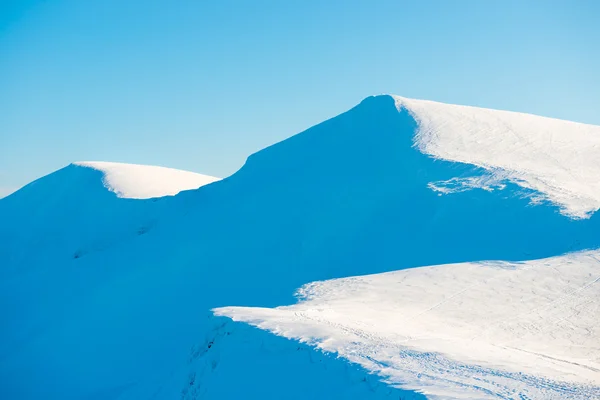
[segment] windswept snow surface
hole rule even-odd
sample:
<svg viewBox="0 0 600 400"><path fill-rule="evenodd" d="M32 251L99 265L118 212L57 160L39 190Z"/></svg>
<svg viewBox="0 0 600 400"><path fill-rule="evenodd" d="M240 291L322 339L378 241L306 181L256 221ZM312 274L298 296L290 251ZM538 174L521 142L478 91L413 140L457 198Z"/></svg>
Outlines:
<svg viewBox="0 0 600 400"><path fill-rule="evenodd" d="M524 187L539 192L541 196L537 200L546 199L560 206L564 214L578 218L585 218L600 208L600 126L590 125L521 113L495 110L410 99L394 96L398 109L407 108L419 125L415 140L416 145L420 151L441 159L471 164L485 168L491 175L498 175Z"/></svg>
<svg viewBox="0 0 600 400"><path fill-rule="evenodd" d="M431 398L450 399L462 398L477 399L497 398L516 399L585 399L600 398L600 252L588 252L520 263L496 262L467 263L425 267L374 275L347 278L307 284L298 291L300 302L296 305L273 308L224 307L214 310L216 315L227 316L270 331L278 335L310 343L327 352L333 352L382 376L392 384L421 391Z"/></svg>
<svg viewBox="0 0 600 400"><path fill-rule="evenodd" d="M144 199L174 195L184 190L191 190L219 180L218 178L191 172L164 167L144 165L108 162L76 162L75 165L95 169L103 173L103 182L108 189L123 198Z"/></svg>

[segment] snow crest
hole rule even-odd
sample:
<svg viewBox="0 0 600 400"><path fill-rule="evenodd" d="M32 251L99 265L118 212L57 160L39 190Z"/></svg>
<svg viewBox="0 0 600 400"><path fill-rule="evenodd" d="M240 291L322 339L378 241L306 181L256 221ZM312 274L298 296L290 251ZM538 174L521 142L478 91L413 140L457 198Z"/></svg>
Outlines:
<svg viewBox="0 0 600 400"><path fill-rule="evenodd" d="M155 166L109 162L77 162L73 165L95 169L104 173L103 182L105 187L122 198L144 199L174 195L185 190L195 189L221 179L214 177L186 171L163 167Z"/></svg>
<svg viewBox="0 0 600 400"><path fill-rule="evenodd" d="M559 206L563 214L575 218L587 218L600 207L600 126L590 125L521 113L441 103L393 96L398 110L407 109L419 124L415 139L415 146L424 153L439 159L472 164L494 172L503 171L508 180L525 188L537 191L547 200Z"/></svg>

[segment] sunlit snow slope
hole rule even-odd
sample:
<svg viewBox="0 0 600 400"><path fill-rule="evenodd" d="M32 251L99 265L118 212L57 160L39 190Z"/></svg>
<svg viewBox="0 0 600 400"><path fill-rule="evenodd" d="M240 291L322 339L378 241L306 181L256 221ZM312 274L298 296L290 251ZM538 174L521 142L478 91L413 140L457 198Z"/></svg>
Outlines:
<svg viewBox="0 0 600 400"><path fill-rule="evenodd" d="M345 358L385 377L390 383L420 390L433 398L455 399L522 398L559 398L582 399L600 398L600 302L600 253L596 251L521 263L495 262L470 263L425 267L380 274L311 283L298 290L300 301L297 305L273 308L231 307L215 309L216 314L229 316L236 321L243 321L282 336L313 344L325 351L337 353Z"/></svg>
<svg viewBox="0 0 600 400"><path fill-rule="evenodd" d="M191 172L169 168L154 166L106 162L78 162L73 165L91 168L102 172L105 187L123 198L143 199L173 195L185 190L195 189L218 180L218 178Z"/></svg>
<svg viewBox="0 0 600 400"><path fill-rule="evenodd" d="M524 187L536 190L539 196L537 200L546 199L559 205L563 214L583 218L600 209L600 163L598 159L600 148L600 127L527 114L409 99L393 96L400 111L405 107L417 120L419 127L415 140L416 146L425 153L441 159L472 164L485 168L495 180L507 179ZM460 181L449 183L460 186Z"/></svg>
<svg viewBox="0 0 600 400"><path fill-rule="evenodd" d="M343 359L325 358L294 342L210 314L210 309L231 305L273 307L291 302L293 290L309 282L426 266L494 259L509 261L539 259L600 246L600 219L594 211L597 192L590 176L598 166L600 151L595 145L597 128L528 116L527 123L516 123L508 113L419 102L387 96L368 97L353 109L250 156L242 169L226 179L172 196L146 199L119 198L118 193L140 198L156 195L121 189L129 180L104 170L73 165L39 180L0 201L0 321L5 329L0 330L0 399L149 399L240 398L236 385L243 373L243 388L250 396L268 398L348 398L347 393L357 393L355 398L423 398L418 393L376 385L365 370L349 372ZM590 133L571 137L571 126ZM421 387L407 376L402 387ZM314 374L313 364L324 365L322 374ZM539 371L530 369L519 372L536 377ZM517 158L507 153L530 148ZM363 388L356 391L339 390L354 385ZM489 147L495 147L497 154L488 157ZM563 173L572 176L566 184Z"/></svg>

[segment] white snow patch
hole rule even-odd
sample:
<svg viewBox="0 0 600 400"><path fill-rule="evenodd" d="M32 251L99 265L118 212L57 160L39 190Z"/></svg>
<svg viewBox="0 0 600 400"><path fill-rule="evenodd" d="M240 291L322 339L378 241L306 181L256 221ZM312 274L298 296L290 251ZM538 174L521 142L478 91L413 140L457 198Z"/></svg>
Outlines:
<svg viewBox="0 0 600 400"><path fill-rule="evenodd" d="M521 113L447 104L430 101L409 99L393 95L398 110L407 109L418 123L418 131L415 138L415 145L421 151L436 158L475 165L490 170L501 170L506 172L510 181L528 189L538 191L549 201L560 206L562 213L574 218L585 218L600 208L600 126L590 125Z"/></svg>
<svg viewBox="0 0 600 400"><path fill-rule="evenodd" d="M310 283L299 290L300 302L296 305L273 308L229 307L214 309L215 314L242 321L282 336L310 343L325 351L333 352L382 376L392 384L421 391L432 398L467 398L471 399L502 398L587 399L600 397L600 251L595 251L525 262L494 262L466 263L416 268L387 273Z"/></svg>
<svg viewBox="0 0 600 400"><path fill-rule="evenodd" d="M485 174L480 176L464 177L455 177L447 180L432 182L428 183L429 188L441 194L457 193L473 189L482 189L486 191L503 190L506 186L503 182L506 178L493 174Z"/></svg>
<svg viewBox="0 0 600 400"><path fill-rule="evenodd" d="M122 198L145 199L173 195L185 190L195 189L221 179L214 177L186 171L163 167L155 166L109 162L77 162L73 165L91 168L100 171L104 174L103 183L108 189Z"/></svg>

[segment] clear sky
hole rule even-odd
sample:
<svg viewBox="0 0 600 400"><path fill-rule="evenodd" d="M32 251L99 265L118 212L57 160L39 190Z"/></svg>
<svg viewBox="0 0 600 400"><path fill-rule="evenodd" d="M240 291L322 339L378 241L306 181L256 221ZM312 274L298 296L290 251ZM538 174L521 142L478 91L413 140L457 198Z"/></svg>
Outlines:
<svg viewBox="0 0 600 400"><path fill-rule="evenodd" d="M116 161L168 166L223 177L237 170L249 154L344 111L371 94L391 93L417 98L527 112L600 125L600 1L594 0L498 0L328 1L297 0L184 0L172 1L136 0L0 0L0 196L73 161Z"/></svg>

